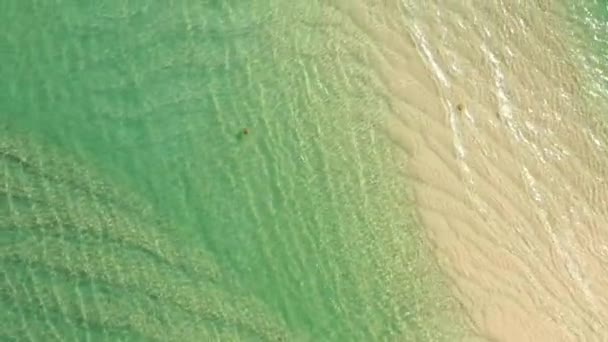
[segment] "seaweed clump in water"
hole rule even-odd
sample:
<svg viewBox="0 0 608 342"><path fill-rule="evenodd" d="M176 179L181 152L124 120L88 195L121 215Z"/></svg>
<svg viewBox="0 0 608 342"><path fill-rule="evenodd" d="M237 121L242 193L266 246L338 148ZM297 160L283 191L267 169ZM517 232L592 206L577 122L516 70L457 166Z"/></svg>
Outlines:
<svg viewBox="0 0 608 342"><path fill-rule="evenodd" d="M154 217L153 211L139 200L120 192L117 186L108 185L94 176L91 169L32 143L29 139L7 138L5 133L0 139L0 307L0 340L17 341L83 340L104 341L288 341L288 331L285 324L252 297L233 294L216 264L199 250L185 250L163 234L170 228Z"/></svg>

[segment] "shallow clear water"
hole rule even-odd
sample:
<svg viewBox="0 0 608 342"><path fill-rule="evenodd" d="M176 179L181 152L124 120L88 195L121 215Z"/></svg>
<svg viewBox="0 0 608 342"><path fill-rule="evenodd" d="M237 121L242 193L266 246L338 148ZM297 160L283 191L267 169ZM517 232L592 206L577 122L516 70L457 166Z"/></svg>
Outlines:
<svg viewBox="0 0 608 342"><path fill-rule="evenodd" d="M0 5L0 113L4 127L2 158L4 191L1 225L9 243L3 243L3 274L0 287L4 309L1 327L7 339L67 336L67 340L231 340L346 341L449 339L459 332L456 319L446 318L456 309L421 238L422 233L413 213L411 192L399 154L380 128L391 110L381 87L375 87L365 51L376 43L337 6L321 2L243 1L61 1L51 2L7 0ZM99 216L90 230L61 228L66 224L84 228L86 219ZM15 143L22 134L35 141L34 148ZM90 179L104 178L109 185L93 187ZM605 32L600 19L588 29ZM41 153L36 146L46 146L60 152ZM56 167L46 166L55 159L66 163ZM177 329L174 322L181 322L189 328ZM23 204L13 204L21 193ZM59 237L46 236L61 229ZM35 160L31 167L21 159Z"/></svg>
<svg viewBox="0 0 608 342"><path fill-rule="evenodd" d="M571 5L571 20L574 28L578 28L578 30L573 30L573 35L579 44L578 49L578 53L582 60L581 65L585 67L587 72L591 79L588 83L589 90L586 92L595 98L599 98L605 103L608 99L608 4L596 0Z"/></svg>
<svg viewBox="0 0 608 342"><path fill-rule="evenodd" d="M225 279L214 283L214 292L192 282L193 289L211 309L223 312L224 301L242 305L235 293L263 304L269 314L259 319L283 327L285 340L369 341L401 337L417 340L441 336L453 329L435 314L450 305L431 263L420 243L419 231L412 216L407 185L391 145L378 128L389 109L377 90L369 86L363 50L368 40L338 10L322 4L258 1L244 5L236 1L104 1L99 3L7 1L0 7L3 54L0 89L7 144L15 139L9 134L26 134L39 143L60 149L57 159L79 158L107 179L111 187L135 194L152 209L151 218L168 222L164 227L151 227L136 211L128 214L137 232L167 234L186 250L204 251L214 260L199 263L218 266ZM73 328L91 340L142 337L180 340L174 329L164 335L150 328L151 322L131 321L123 327L116 322L103 323L102 309L91 309L100 296L95 285L104 278L111 293L131 293L162 307L155 299L169 294L143 286L136 276L125 291L118 275L106 275L101 264L77 272L75 262L58 251L56 265L42 263L28 273L28 267L6 268L2 283L5 303L15 311L6 331L55 329L58 336ZM76 190L40 180L44 165L30 174L7 156L5 182L25 171L30 177L7 191L9 197L32 188L57 192L58 199L37 204L38 210L7 205L3 213L5 229L16 226L14 215L37 217L43 212L75 213L69 204ZM86 233L68 231L61 235L75 251L94 249L102 260L107 259L126 270L160 266L153 258L122 260L145 241L136 239L112 252L103 248L112 238L85 245ZM212 329L228 326L235 335L249 341L251 331L270 341L275 330L259 322L257 330L248 328L241 317L209 318L199 311L181 308L166 315L190 315L192 324L203 318ZM61 309L72 305L72 282L91 278L81 312ZM53 310L39 314L26 297L46 305L52 288L66 292ZM108 315L128 304L127 312L140 312L141 304L109 297ZM191 280L176 280L169 269L154 278L156 287L175 286ZM121 203L103 202L88 192L82 196L86 206L122 209ZM43 237L19 226L34 249L46 249ZM61 168L49 172L69 182L80 177ZM10 290L18 282L32 282L24 293ZM28 265L27 253L8 260L19 265ZM203 299L217 297L220 293L217 309ZM37 319L51 323L29 326L27 321ZM111 230L108 226L97 222L96 231ZM192 332L190 340L200 340L202 332ZM68 275L58 276L53 269L62 267ZM170 297L170 304L183 305L179 298ZM62 222L44 225L45 232ZM59 240L48 243L59 249ZM27 147L16 156L29 154ZM28 293L40 288L41 295Z"/></svg>

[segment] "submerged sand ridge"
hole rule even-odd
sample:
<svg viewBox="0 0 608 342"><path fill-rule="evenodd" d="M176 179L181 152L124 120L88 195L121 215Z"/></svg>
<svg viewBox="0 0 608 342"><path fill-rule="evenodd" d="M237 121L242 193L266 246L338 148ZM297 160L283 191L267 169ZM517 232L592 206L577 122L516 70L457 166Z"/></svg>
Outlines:
<svg viewBox="0 0 608 342"><path fill-rule="evenodd" d="M370 55L377 67L375 81L389 93L393 116L388 119L387 131L401 149L397 157L407 157L408 175L414 180L418 212L441 265L452 281L454 290L479 338L502 341L599 341L608 339L608 302L604 294L608 292L608 231L606 138L591 118L598 109L582 100L580 75L560 27L564 9L541 2L528 2L520 6L496 2L471 1L459 2L425 2L425 6L405 1L395 8L372 6L349 6L354 20L368 24L369 35L380 41L370 49Z"/></svg>

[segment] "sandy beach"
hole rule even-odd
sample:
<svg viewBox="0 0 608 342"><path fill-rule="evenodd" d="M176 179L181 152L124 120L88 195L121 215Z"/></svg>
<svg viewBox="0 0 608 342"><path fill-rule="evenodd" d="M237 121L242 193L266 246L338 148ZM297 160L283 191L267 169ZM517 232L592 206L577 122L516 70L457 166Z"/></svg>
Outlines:
<svg viewBox="0 0 608 342"><path fill-rule="evenodd" d="M594 105L582 99L580 82L585 77L574 63L562 25L565 9L540 1L518 6L498 2L468 1L464 3L431 1L422 6L411 2L387 9L383 29L370 28L384 41L373 52L377 68L377 81L390 92L394 116L389 119L386 128L400 150L396 158L406 158L408 166L407 176L413 180L418 212L441 267L451 279L453 289L469 319L475 338L493 341L598 341L608 339L608 303L604 295L608 289L606 267L608 260L608 207L603 195L607 191L606 176L605 140L594 116L600 113ZM361 21L365 20L365 11L359 11Z"/></svg>
<svg viewBox="0 0 608 342"><path fill-rule="evenodd" d="M415 341L608 341L608 173L605 87L598 76L608 57L596 58L602 29L577 28L572 9L593 1L561 6L559 1L440 0L220 1L153 1L99 2L8 0L1 6L0 116L0 306L0 340L157 341Z"/></svg>

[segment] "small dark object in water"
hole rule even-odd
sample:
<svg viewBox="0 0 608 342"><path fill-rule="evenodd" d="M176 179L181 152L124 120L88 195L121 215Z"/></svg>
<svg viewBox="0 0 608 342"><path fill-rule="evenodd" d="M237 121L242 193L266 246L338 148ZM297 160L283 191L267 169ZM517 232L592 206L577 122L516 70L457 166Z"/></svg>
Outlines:
<svg viewBox="0 0 608 342"><path fill-rule="evenodd" d="M249 134L249 130L248 128L244 128L242 131L243 136L244 135L248 135Z"/></svg>

